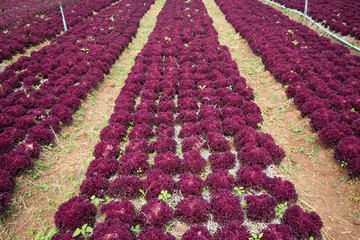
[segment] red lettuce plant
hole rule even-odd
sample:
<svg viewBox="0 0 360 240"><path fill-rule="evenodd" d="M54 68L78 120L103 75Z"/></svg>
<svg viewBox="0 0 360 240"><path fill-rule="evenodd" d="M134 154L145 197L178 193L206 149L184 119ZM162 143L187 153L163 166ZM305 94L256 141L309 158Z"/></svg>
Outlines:
<svg viewBox="0 0 360 240"><path fill-rule="evenodd" d="M262 171L262 167L258 165L252 165L254 166L247 167L243 166L238 169L235 181L235 186L240 186L246 188L251 188L255 190L260 190L264 188L266 186L267 182L267 178L266 174Z"/></svg>
<svg viewBox="0 0 360 240"><path fill-rule="evenodd" d="M181 192L184 197L186 197L190 195L201 196L203 189L206 185L204 181L198 175L194 175L187 173L183 173L185 174L181 174L179 177L180 180L176 183L177 187Z"/></svg>
<svg viewBox="0 0 360 240"><path fill-rule="evenodd" d="M94 150L93 155L96 158L100 158L104 157L109 158L116 158L118 157L120 153L120 149L118 147L119 142L115 140L110 140L106 141L101 141L96 145Z"/></svg>
<svg viewBox="0 0 360 240"><path fill-rule="evenodd" d="M213 171L217 169L230 169L234 167L235 167L236 157L236 155L231 153L232 152L225 152L221 153L218 153L212 154L209 156L209 160L211 163L211 168Z"/></svg>
<svg viewBox="0 0 360 240"><path fill-rule="evenodd" d="M97 210L94 204L91 203L82 197L80 196L75 196L66 202L60 205L55 215L55 224L57 228L61 232L71 231L75 231L77 228L81 228L85 223L93 227L95 223L95 217Z"/></svg>
<svg viewBox="0 0 360 240"><path fill-rule="evenodd" d="M158 168L162 170L165 174L171 174L173 175L179 172L181 162L180 158L175 155L174 153L170 152L163 154L159 154L155 156L154 161L153 169Z"/></svg>
<svg viewBox="0 0 360 240"><path fill-rule="evenodd" d="M241 224L243 222L244 218L244 213L241 206L240 199L232 194L231 191L225 190L219 190L217 194L212 194L211 197L210 201L211 209L211 213L213 214L214 220L215 221L222 225L234 221L238 220Z"/></svg>
<svg viewBox="0 0 360 240"><path fill-rule="evenodd" d="M150 143L150 146L149 146L152 152L155 152L159 154L163 154L168 152L172 152L175 153L176 151L176 147L177 143L174 139L170 138L161 138L157 140Z"/></svg>
<svg viewBox="0 0 360 240"><path fill-rule="evenodd" d="M219 193L217 192L221 189L225 189L231 191L234 189L234 178L233 176L228 174L228 170L224 169L218 169L216 170L207 176L206 183L206 184L209 188L209 190L213 193Z"/></svg>
<svg viewBox="0 0 360 240"><path fill-rule="evenodd" d="M153 226L158 228L162 228L172 219L174 214L173 211L169 205L165 202L156 198L152 198L146 205L142 206L142 207L138 215L138 219L143 226Z"/></svg>
<svg viewBox="0 0 360 240"><path fill-rule="evenodd" d="M194 174L198 174L202 172L204 169L206 164L206 160L202 157L199 151L195 150L191 150L191 151L186 152L183 154L182 167L183 171L186 171Z"/></svg>
<svg viewBox="0 0 360 240"><path fill-rule="evenodd" d="M172 235L169 233L164 233L164 231L155 227L149 227L141 230L138 237L139 240L175 240L176 238Z"/></svg>
<svg viewBox="0 0 360 240"><path fill-rule="evenodd" d="M245 197L246 205L246 213L248 218L253 221L262 222L268 222L272 221L275 217L275 208L277 204L274 198L266 194L261 194L263 195L248 195Z"/></svg>
<svg viewBox="0 0 360 240"><path fill-rule="evenodd" d="M136 199L134 198L141 196L140 189L142 189L142 184L143 182L139 177L135 176L124 176L120 175L114 180L110 183L110 187L108 192L108 196L115 198L127 200L130 199Z"/></svg>
<svg viewBox="0 0 360 240"><path fill-rule="evenodd" d="M98 176L100 177L104 177L108 178L115 174L119 166L119 162L115 159L111 158L98 158L91 161L86 173L86 178L94 177Z"/></svg>
<svg viewBox="0 0 360 240"><path fill-rule="evenodd" d="M103 177L97 176L96 177L92 177L85 179L82 183L80 187L80 194L88 198L90 198L93 196L95 196L99 198L103 198L106 194L109 188L109 180Z"/></svg>
<svg viewBox="0 0 360 240"><path fill-rule="evenodd" d="M242 223L238 221L234 221L221 227L219 227L214 235L214 240L231 239L246 240L250 239L251 236L249 232L247 227L240 224Z"/></svg>
<svg viewBox="0 0 360 240"><path fill-rule="evenodd" d="M106 216L106 221L111 219L115 219L120 221L123 224L127 224L131 226L135 226L136 215L135 208L133 204L129 201L127 200L122 202L118 201L111 201L101 207L101 214L105 214Z"/></svg>
<svg viewBox="0 0 360 240"><path fill-rule="evenodd" d="M289 181L288 180L284 180L278 177L273 177L275 178L268 178L267 180L267 184L265 185L265 189L267 190L269 194L275 198L278 203L291 202L296 202L298 198L294 185Z"/></svg>
<svg viewBox="0 0 360 240"><path fill-rule="evenodd" d="M184 199L177 204L174 216L182 221L186 223L190 223L191 224L204 222L208 220L209 216L210 204L205 200L202 197L189 195Z"/></svg>
<svg viewBox="0 0 360 240"><path fill-rule="evenodd" d="M191 225L190 229L185 232L182 237L182 240L213 240L213 238L208 229L202 225Z"/></svg>
<svg viewBox="0 0 360 240"><path fill-rule="evenodd" d="M104 222L102 222L97 224L93 230L93 234L91 235L89 239L92 240L105 240L109 239L113 240L118 239L124 239L135 240L136 238L135 234L131 230L129 225L121 224L121 221L117 224L111 224Z"/></svg>
<svg viewBox="0 0 360 240"><path fill-rule="evenodd" d="M314 212L309 212L304 211L297 205L293 205L286 210L284 214L282 219L282 223L287 225L291 227L294 232L294 236L300 238L308 238L312 236L315 239L322 239L322 236L320 230L323 226L323 224L318 214Z"/></svg>
<svg viewBox="0 0 360 240"><path fill-rule="evenodd" d="M145 173L149 172L150 168L148 161L149 156L144 153L135 153L137 152L126 155L124 155L119 159L122 164L121 165L119 171L122 175L126 175L140 173Z"/></svg>
<svg viewBox="0 0 360 240"><path fill-rule="evenodd" d="M153 198L157 198L161 193L162 190L167 190L167 192L171 194L174 191L175 183L173 179L167 175L160 169L153 169L151 172L146 175L146 178L143 183L143 189L146 194L145 195L146 199L149 200Z"/></svg>

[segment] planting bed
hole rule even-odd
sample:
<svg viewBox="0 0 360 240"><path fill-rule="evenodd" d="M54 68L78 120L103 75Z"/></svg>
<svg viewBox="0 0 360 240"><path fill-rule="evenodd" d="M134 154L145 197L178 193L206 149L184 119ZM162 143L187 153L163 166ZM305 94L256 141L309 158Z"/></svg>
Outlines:
<svg viewBox="0 0 360 240"><path fill-rule="evenodd" d="M247 39L254 53L260 55L265 66L286 89L287 96L294 99L294 103L301 112L303 117L310 116L310 124L314 132L319 131L320 140L327 146L335 149L334 157L348 169L350 177L354 177L360 175L360 141L358 127L360 119L359 108L360 94L359 76L360 65L359 56L351 55L348 49L340 45L331 43L329 39L319 36L312 30L305 26L291 20L280 12L258 1L237 1L227 2L219 0L217 2L229 21L241 35Z"/></svg>
<svg viewBox="0 0 360 240"><path fill-rule="evenodd" d="M359 40L360 38L360 19L358 14L360 10L360 3L356 1L346 0L333 0L329 1L308 1L308 15L318 22L321 23L332 30L340 33L345 36L349 35ZM304 0L276 0L273 2L277 2L285 6L285 7L295 9L304 12L305 4Z"/></svg>
<svg viewBox="0 0 360 240"><path fill-rule="evenodd" d="M56 11L51 12L25 20L15 26L4 28L0 33L0 63L4 60L8 60L18 53L24 53L26 49L32 46L35 46L43 42L47 39L51 39L64 30L63 21L60 9ZM94 12L98 12L102 9L117 1L116 0L96 1L83 0L63 8L64 13L66 20L66 24L68 28L72 27L81 22L86 18L93 15Z"/></svg>
<svg viewBox="0 0 360 240"><path fill-rule="evenodd" d="M118 97L108 125L100 131L100 141L95 147L93 155L95 159L90 164L80 188L80 194L61 205L55 216L55 224L59 232L53 239L59 239L72 235L85 224L94 227L90 238L99 239L107 237L134 239L138 230L140 239L196 239L223 239L229 236L244 239L260 234L267 240L274 237L287 238L296 237L321 239L322 222L315 212L308 213L294 204L298 197L292 184L273 175L270 165L279 164L285 156L284 151L277 146L270 135L254 131L262 121L259 107L251 101L254 97L251 89L246 87L245 79L239 76L239 72L226 47L218 43L217 34L202 2L198 1L175 1L167 1L159 15L157 24L147 43L136 59L135 63ZM98 213L106 216L105 220L99 221L95 205L87 201L106 198L107 202ZM281 220L274 208L283 203L289 204L284 216ZM191 228L185 232L177 230L185 223ZM163 227L169 231L166 235ZM89 214L81 215L84 211Z"/></svg>

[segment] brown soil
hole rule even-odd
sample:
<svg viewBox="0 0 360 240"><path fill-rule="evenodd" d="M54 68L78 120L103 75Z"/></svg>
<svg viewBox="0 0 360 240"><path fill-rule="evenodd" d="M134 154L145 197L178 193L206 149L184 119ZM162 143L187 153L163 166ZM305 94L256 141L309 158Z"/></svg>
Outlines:
<svg viewBox="0 0 360 240"><path fill-rule="evenodd" d="M317 134L311 131L307 118L301 118L300 113L292 103L286 99L285 91L269 72L265 71L260 57L253 54L246 41L236 33L233 27L226 20L224 16L213 0L203 0L210 15L213 19L215 28L219 33L219 41L223 44L228 46L233 58L237 62L241 75L247 79L247 84L253 88L256 96L256 102L262 110L264 119L262 130L268 132L276 139L278 144L285 150L288 156L278 168L278 172L283 175L294 183L304 208L315 210L320 216L324 224L323 233L325 239L360 239L360 209L359 198L360 188L359 179L349 182L346 170L340 167L333 157L333 150L326 147L319 142Z"/></svg>
<svg viewBox="0 0 360 240"><path fill-rule="evenodd" d="M34 239L37 235L42 236L46 236L49 231L54 230L53 217L59 205L68 199L76 193L80 184L84 177L85 172L89 163L92 158L92 152L96 143L99 141L99 133L106 123L112 113L115 100L118 95L126 77L130 70L134 62L135 57L147 41L149 35L155 25L156 18L164 3L164 0L160 0L155 3L141 21L137 36L120 57L116 64L112 67L111 72L105 79L99 90L89 95L87 100L83 102L81 109L74 116L74 122L71 127L64 128L61 134L57 135L58 140L56 145L50 149L43 151L41 159L32 172L16 179L17 187L13 196L14 205L8 208L10 212L8 216L3 219L0 228L0 239ZM45 237L38 239L49 239Z"/></svg>

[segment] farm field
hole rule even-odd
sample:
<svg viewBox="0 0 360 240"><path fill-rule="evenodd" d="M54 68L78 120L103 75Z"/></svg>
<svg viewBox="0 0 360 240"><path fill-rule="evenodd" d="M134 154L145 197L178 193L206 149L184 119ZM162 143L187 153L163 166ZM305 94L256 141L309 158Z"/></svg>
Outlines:
<svg viewBox="0 0 360 240"><path fill-rule="evenodd" d="M140 22L134 36L117 55L118 59L102 58L98 63L105 75L99 84L87 89L86 97L73 86L67 86L71 93L82 99L75 107L63 100L74 113L62 119L62 124L51 142L42 143L40 158L34 160L34 166L18 170L8 169L2 157L0 167L13 174L15 182L11 195L12 202L4 208L0 228L0 239L49 239L56 233L53 239L69 239L76 232L76 239L102 239L112 236L116 239L175 239L197 239L195 235L201 233L204 239L224 239L226 234L241 239L270 239L276 235L284 239L356 239L360 239L359 170L353 162L359 156L349 150L355 157L338 162L334 157L334 149L341 139L336 140L335 146L326 146L312 127L310 119L302 114L277 79L259 54L254 54L253 44L237 32L213 0L159 0L144 11L144 17L136 15ZM33 51L74 39L60 36L53 40L28 50L24 55L28 56ZM359 138L354 122L358 121L355 116L346 122L350 129L344 136ZM116 2L105 11L97 13L93 16L109 20L112 15L112 8L119 12ZM85 208L88 219L79 217L74 223L67 219L77 217L76 208ZM233 215L226 213L226 209L216 204L217 200L233 206ZM359 90L358 79L350 82L354 99ZM19 54L12 61L3 63L3 70L16 69L10 65L23 55ZM197 181L200 187L190 190L185 187L187 181ZM80 46L81 55L86 55L93 50L91 43L88 47ZM14 87L11 91L3 92L2 99L10 98L19 87ZM117 208L127 209L127 217L112 210ZM1 114L12 115L4 108L6 101L2 100ZM32 96L31 84L24 81L23 85ZM167 219L157 217L155 211L164 211ZM355 72L360 63L355 57L352 71ZM350 112L358 114L357 105L351 105ZM124 189L129 180L134 189ZM274 190L287 187L288 193ZM49 109L49 118L54 105L43 107ZM197 209L189 212L187 204ZM119 24L115 15L114 29ZM75 209L75 213L68 212L66 208ZM105 60L112 64L100 65ZM347 161L355 167L349 169ZM39 126L45 126L39 118ZM74 30L67 35L79 33ZM86 72L79 76L84 79ZM41 141L32 136L33 141ZM258 178L250 178L256 173ZM194 226L202 223L204 227ZM300 222L300 227L293 222Z"/></svg>

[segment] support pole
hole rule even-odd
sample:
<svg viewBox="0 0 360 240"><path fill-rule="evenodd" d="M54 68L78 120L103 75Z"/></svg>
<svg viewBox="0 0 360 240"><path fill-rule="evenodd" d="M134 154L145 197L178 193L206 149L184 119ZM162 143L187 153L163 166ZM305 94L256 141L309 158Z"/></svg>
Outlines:
<svg viewBox="0 0 360 240"><path fill-rule="evenodd" d="M67 29L67 28L64 14L63 9L61 5L61 2L59 2L60 8L62 15L64 27L64 30L66 33Z"/></svg>
<svg viewBox="0 0 360 240"><path fill-rule="evenodd" d="M306 0L305 5L305 7L304 14L306 18L307 16L308 2L308 0Z"/></svg>

